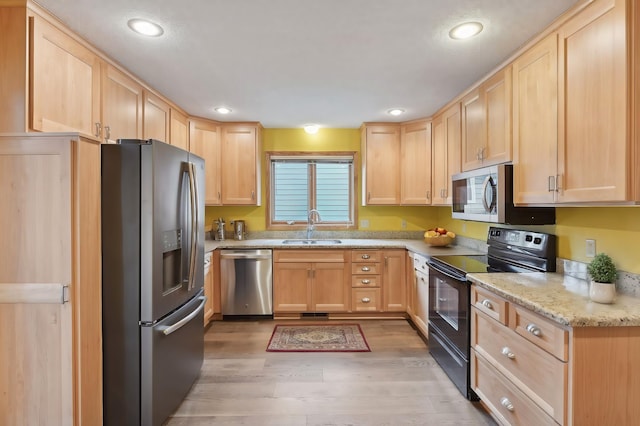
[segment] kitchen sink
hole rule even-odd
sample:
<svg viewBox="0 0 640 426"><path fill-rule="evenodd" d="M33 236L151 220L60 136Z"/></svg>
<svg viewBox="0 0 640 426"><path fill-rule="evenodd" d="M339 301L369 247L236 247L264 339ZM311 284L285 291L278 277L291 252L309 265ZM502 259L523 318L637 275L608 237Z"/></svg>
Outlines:
<svg viewBox="0 0 640 426"><path fill-rule="evenodd" d="M282 244L288 244L319 245L326 245L341 244L342 242L341 240L333 239L290 239L286 240L282 240Z"/></svg>

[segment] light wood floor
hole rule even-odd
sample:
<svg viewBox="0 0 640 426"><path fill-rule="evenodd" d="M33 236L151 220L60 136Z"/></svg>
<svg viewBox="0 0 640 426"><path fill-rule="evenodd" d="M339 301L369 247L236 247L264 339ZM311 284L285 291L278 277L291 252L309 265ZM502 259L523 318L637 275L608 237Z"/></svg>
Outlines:
<svg viewBox="0 0 640 426"><path fill-rule="evenodd" d="M265 351L275 324L295 321L219 321L212 324L205 334L205 357L202 374L181 406L167 422L167 426L234 425L277 426L364 425L370 426L433 425L443 426L464 425L491 425L495 424L478 403L472 403L464 399L430 355L425 344L408 322L401 320L342 321L359 323L372 350L368 353L277 353Z"/></svg>

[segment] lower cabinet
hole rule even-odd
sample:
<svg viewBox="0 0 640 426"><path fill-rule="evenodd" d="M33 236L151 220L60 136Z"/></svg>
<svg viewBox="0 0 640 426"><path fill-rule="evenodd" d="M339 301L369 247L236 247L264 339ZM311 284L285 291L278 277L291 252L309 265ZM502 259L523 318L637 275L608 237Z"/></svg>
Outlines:
<svg viewBox="0 0 640 426"><path fill-rule="evenodd" d="M209 322L214 313L213 304L214 299L213 296L214 289L213 270L213 264L212 262L213 252L209 252L205 254L204 279L204 294L207 298L205 303L204 314L204 325L206 326Z"/></svg>
<svg viewBox="0 0 640 426"><path fill-rule="evenodd" d="M318 313L339 312L346 312L350 311L351 285L348 251L342 250L274 250L273 287L274 313L297 313L314 312Z"/></svg>

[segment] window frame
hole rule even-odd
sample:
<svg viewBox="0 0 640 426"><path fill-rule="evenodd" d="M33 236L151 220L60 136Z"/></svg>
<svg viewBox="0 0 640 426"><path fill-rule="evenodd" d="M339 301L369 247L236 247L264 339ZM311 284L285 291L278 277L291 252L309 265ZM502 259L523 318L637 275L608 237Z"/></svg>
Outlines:
<svg viewBox="0 0 640 426"><path fill-rule="evenodd" d="M350 210L352 213L352 223L315 223L315 229L326 230L350 230L357 229L358 218L358 204L357 202L358 190L357 184L358 180L358 151L342 151L298 152L288 151L284 152L276 151L265 152L266 164L266 204L265 221L267 230L302 230L307 228L307 221L297 221L292 224L272 220L273 203L272 194L272 161L274 157L287 157L293 160L315 159L322 160L326 160L336 157L352 157L352 181L350 185ZM310 199L315 200L315 190Z"/></svg>

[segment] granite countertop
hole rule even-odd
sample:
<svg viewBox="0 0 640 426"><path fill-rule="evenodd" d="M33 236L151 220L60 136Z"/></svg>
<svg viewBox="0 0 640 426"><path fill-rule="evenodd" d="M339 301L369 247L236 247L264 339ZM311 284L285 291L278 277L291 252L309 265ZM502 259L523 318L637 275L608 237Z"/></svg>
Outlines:
<svg viewBox="0 0 640 426"><path fill-rule="evenodd" d="M588 281L556 273L531 273L475 273L467 275L468 279L508 300L531 310L560 324L573 327L640 326L640 298L621 294L617 294L614 304L602 304L590 301L588 294Z"/></svg>
<svg viewBox="0 0 640 426"><path fill-rule="evenodd" d="M205 253L217 249L256 249L260 248L283 249L356 249L360 248L391 249L406 249L412 252L422 254L428 257L438 255L456 255L483 254L475 249L459 245L453 245L446 247L436 247L427 245L423 240L405 239L349 239L339 238L342 243L336 244L283 244L283 239L248 239L239 241L237 240L205 240Z"/></svg>

